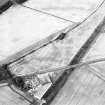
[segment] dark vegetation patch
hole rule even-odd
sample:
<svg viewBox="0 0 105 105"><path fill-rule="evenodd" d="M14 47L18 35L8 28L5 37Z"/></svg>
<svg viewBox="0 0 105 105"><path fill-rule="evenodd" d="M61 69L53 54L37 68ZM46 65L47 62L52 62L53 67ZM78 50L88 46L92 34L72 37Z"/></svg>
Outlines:
<svg viewBox="0 0 105 105"><path fill-rule="evenodd" d="M7 2L0 6L0 14L1 14L13 5L14 4L10 1L7 1Z"/></svg>
<svg viewBox="0 0 105 105"><path fill-rule="evenodd" d="M21 4L27 2L29 0L14 0L16 3Z"/></svg>
<svg viewBox="0 0 105 105"><path fill-rule="evenodd" d="M0 10L0 14L1 14L7 10L13 5L15 4L13 3L15 2L19 4L23 4L25 2L29 0L13 0L15 1L13 2L12 0L7 0L7 2L6 2L2 4L1 3Z"/></svg>

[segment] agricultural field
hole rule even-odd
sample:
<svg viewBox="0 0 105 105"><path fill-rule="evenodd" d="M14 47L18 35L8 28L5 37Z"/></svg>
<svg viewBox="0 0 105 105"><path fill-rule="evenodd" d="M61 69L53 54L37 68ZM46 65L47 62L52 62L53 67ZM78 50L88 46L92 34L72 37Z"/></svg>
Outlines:
<svg viewBox="0 0 105 105"><path fill-rule="evenodd" d="M17 4L11 7L0 15L0 65L7 64L12 62L8 67L9 71L11 71L14 75L19 76L26 75L40 71L44 71L49 69L53 69L69 65L72 60L85 43L92 35L96 34L97 28L104 19L105 15L104 13L105 7L105 3L100 7L102 0L46 0L40 1L42 0L29 0L21 5ZM86 105L104 105L104 100L105 96L104 93L105 89L104 78L103 78L105 73L103 69L105 63L100 63L96 65L87 65L76 69L68 78L63 88L59 92L54 100L51 105L84 105L86 102ZM30 105L30 102L26 101L26 99L7 86L5 87L0 87L0 105ZM58 73L50 72L52 73L47 73L36 76L41 80L42 84L38 84L37 92L34 95L34 91L31 93L36 97L41 98L50 86L52 86L55 81L64 73L62 72L56 72ZM82 60L83 61L91 60L96 58L105 56L104 49L104 44L105 39L104 34L104 28L98 33L99 37L95 41L85 56ZM77 27L75 29L67 33L67 34L63 39L53 40L58 38L61 33L73 28L73 27ZM24 82L32 82L32 88L36 87L36 82L37 82L36 78L32 78L32 80L26 78L24 79L28 79ZM8 0L0 0L0 6L4 5ZM28 53L34 49L38 49L38 50L29 54ZM88 18L87 17L95 11L97 10L93 15ZM38 48L45 43L44 47ZM25 97L29 96L26 93ZM83 22L85 18L87 21ZM100 6L99 10L96 9ZM50 44L46 45L46 42ZM96 72L93 72L95 68ZM96 75L98 71L99 75ZM25 54L28 56L24 56ZM51 43L49 42L54 41ZM16 61L14 60L19 59ZM21 58L23 56L25 57Z"/></svg>

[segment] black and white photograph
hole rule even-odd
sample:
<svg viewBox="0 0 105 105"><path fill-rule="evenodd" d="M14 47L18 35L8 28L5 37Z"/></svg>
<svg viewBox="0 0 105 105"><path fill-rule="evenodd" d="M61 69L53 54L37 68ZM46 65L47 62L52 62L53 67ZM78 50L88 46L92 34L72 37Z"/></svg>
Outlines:
<svg viewBox="0 0 105 105"><path fill-rule="evenodd" d="M105 0L0 0L0 105L105 105Z"/></svg>

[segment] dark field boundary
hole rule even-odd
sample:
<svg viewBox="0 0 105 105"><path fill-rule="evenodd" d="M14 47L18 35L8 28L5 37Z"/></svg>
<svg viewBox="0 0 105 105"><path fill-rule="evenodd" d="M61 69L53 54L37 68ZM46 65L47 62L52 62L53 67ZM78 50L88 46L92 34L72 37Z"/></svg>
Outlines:
<svg viewBox="0 0 105 105"><path fill-rule="evenodd" d="M2 4L1 3L0 10L0 14L4 13L5 11L9 9L13 4L14 6L14 4L11 0L7 0L7 2L6 2ZM21 4L29 0L14 0L16 3Z"/></svg>
<svg viewBox="0 0 105 105"><path fill-rule="evenodd" d="M0 14L1 14L11 7L13 4L13 2L12 1L8 1L6 2L0 6Z"/></svg>

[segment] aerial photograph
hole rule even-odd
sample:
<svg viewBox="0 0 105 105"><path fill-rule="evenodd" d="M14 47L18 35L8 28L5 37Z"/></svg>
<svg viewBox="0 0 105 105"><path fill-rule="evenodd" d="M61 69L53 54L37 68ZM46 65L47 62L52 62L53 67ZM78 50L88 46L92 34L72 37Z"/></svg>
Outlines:
<svg viewBox="0 0 105 105"><path fill-rule="evenodd" d="M0 0L0 105L105 105L105 41L105 0Z"/></svg>

